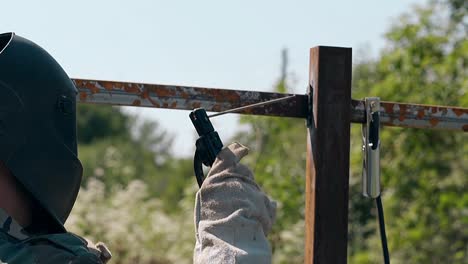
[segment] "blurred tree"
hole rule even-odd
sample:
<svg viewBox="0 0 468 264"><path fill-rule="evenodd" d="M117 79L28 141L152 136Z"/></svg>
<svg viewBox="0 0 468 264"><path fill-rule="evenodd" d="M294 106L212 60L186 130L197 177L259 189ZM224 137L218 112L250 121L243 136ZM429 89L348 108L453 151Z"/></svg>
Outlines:
<svg viewBox="0 0 468 264"><path fill-rule="evenodd" d="M194 184L191 160L175 158L170 151L173 138L163 130L156 121L141 120L123 113L120 108L103 106L87 105L79 105L78 114L79 156L84 168L84 179L81 186L86 186L89 179L96 178L103 182L107 193L112 189L125 187L133 180L138 179L146 183L150 196L159 198L163 203L163 207L166 211L174 212L178 211L178 202L183 196L183 190L189 184Z"/></svg>
<svg viewBox="0 0 468 264"><path fill-rule="evenodd" d="M194 244L194 235L192 217L196 182L193 176L192 160L174 157L171 152L172 137L163 130L156 121L139 120L133 116L123 113L119 107L87 105L78 105L78 118L79 156L84 168L84 179L77 201L66 225L68 230L75 232L94 241L104 241L110 247L113 254L112 263L134 263L151 264L190 263Z"/></svg>
<svg viewBox="0 0 468 264"><path fill-rule="evenodd" d="M130 135L130 127L131 125L129 117L123 113L119 107L106 106L102 105L82 104L77 105L77 126L78 142L82 144L89 144L99 139L110 138L108 137L116 138L129 139Z"/></svg>

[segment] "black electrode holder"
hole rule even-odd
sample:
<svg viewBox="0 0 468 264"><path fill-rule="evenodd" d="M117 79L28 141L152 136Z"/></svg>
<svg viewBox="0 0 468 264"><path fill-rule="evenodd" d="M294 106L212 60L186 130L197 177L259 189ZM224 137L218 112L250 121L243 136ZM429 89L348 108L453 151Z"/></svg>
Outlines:
<svg viewBox="0 0 468 264"><path fill-rule="evenodd" d="M197 108L192 111L189 116L199 136L196 142L196 149L194 157L194 170L198 185L200 188L205 178L202 165L210 167L212 166L215 160L217 155L221 150L223 148L223 144L218 134L211 123L205 109L201 108Z"/></svg>

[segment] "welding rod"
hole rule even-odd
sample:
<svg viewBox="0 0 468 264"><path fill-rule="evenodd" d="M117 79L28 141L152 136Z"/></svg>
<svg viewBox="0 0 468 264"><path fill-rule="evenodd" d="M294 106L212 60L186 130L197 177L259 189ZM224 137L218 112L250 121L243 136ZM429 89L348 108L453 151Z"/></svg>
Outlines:
<svg viewBox="0 0 468 264"><path fill-rule="evenodd" d="M263 102L253 104L236 108L227 110L225 111L214 114L207 116L210 118L222 115L229 113L233 113L247 109L252 108L258 107L266 105L275 103L289 99L290 99L296 96L297 95L290 95L292 96L288 96L271 100Z"/></svg>

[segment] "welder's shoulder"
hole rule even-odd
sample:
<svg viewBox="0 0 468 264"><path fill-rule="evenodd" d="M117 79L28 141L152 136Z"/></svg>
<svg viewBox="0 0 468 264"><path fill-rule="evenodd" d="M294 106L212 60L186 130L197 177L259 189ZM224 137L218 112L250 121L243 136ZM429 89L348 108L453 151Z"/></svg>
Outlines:
<svg viewBox="0 0 468 264"><path fill-rule="evenodd" d="M35 262L33 262L39 264L48 263L53 264L57 263L64 264L62 263L71 264L103 264L96 254L90 252L87 247L87 242L83 239L71 233L64 233L62 234L54 234L34 237L24 241L26 248L27 254L31 254Z"/></svg>
<svg viewBox="0 0 468 264"><path fill-rule="evenodd" d="M55 234L36 237L28 241L29 248L37 262L37 264L48 263L56 264L54 263L80 264L102 264L98 256L90 252L87 247L87 242L83 239L71 233L63 233L61 234Z"/></svg>

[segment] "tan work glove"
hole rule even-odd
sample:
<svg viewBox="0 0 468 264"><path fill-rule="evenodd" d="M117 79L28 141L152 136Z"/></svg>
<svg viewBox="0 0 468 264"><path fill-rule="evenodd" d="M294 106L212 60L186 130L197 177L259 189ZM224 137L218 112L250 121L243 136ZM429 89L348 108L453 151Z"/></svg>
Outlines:
<svg viewBox="0 0 468 264"><path fill-rule="evenodd" d="M95 244L91 241L89 239L85 239L87 243L88 250L92 253L99 257L99 258L104 264L108 262L112 257L112 255L110 251L107 247L103 242L99 242Z"/></svg>
<svg viewBox="0 0 468 264"><path fill-rule="evenodd" d="M261 190L254 180L254 176L250 170L239 162L248 152L247 148L238 143L233 143L220 152L201 188L197 193L196 198L195 210L196 244L194 252L194 263L198 264L207 263L253 263L257 264L266 263L271 263L271 251L266 236L270 230L275 218L276 203L271 201Z"/></svg>

